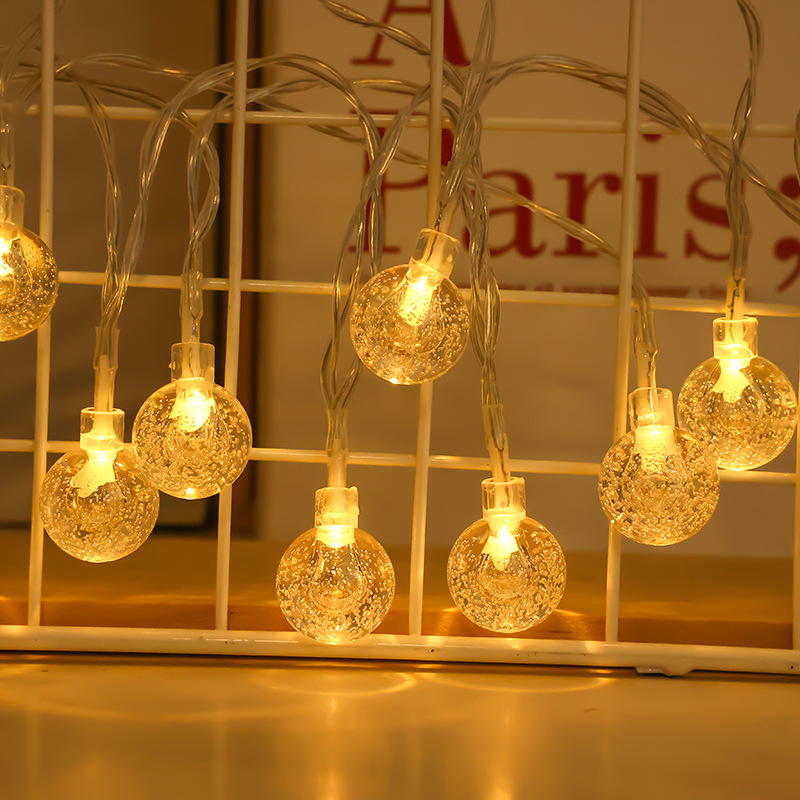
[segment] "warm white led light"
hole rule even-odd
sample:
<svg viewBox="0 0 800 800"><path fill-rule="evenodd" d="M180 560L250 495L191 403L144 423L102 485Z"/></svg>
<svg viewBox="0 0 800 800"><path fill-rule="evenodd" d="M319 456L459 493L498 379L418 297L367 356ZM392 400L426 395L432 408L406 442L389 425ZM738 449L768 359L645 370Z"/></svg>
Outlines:
<svg viewBox="0 0 800 800"><path fill-rule="evenodd" d="M176 384L176 398L169 418L176 420L178 428L183 432L188 433L195 432L207 423L212 413L216 413L216 404L213 397L212 384L202 379L177 379Z"/></svg>
<svg viewBox="0 0 800 800"><path fill-rule="evenodd" d="M750 364L751 359L724 358L719 360L720 366L720 374L711 391L715 393L722 393L724 402L731 404L737 403L741 398L742 393L746 387L750 385L748 377L741 372Z"/></svg>
<svg viewBox="0 0 800 800"><path fill-rule="evenodd" d="M717 504L719 492L719 478L716 466L708 448L684 430L675 427L671 391L664 389L641 388L630 394L629 401L632 431L626 434L609 449L601 464L598 487L599 499L606 515L620 533L642 544L659 545L674 544L692 536L708 522Z"/></svg>
<svg viewBox="0 0 800 800"><path fill-rule="evenodd" d="M398 310L400 317L410 326L419 327L429 315L431 303L434 294L444 276L441 272L423 264L413 264L407 271L403 284L403 297Z"/></svg>
<svg viewBox="0 0 800 800"><path fill-rule="evenodd" d="M159 505L158 491L148 479L131 455L123 449L124 413L119 409L107 413L85 408L81 413L81 449L62 456L49 470L42 484L40 499L40 512L45 529L53 542L70 555L85 561L104 562L116 560L133 552L147 539L157 520Z"/></svg>
<svg viewBox="0 0 800 800"><path fill-rule="evenodd" d="M15 284L14 272L10 262L10 257L13 241L11 237L10 232L0 229L0 302L4 301L8 298L12 296Z"/></svg>
<svg viewBox="0 0 800 800"><path fill-rule="evenodd" d="M84 465L71 479L70 486L76 488L78 497L85 498L89 496L102 486L115 481L114 463L116 456L116 450L86 450L87 459Z"/></svg>
<svg viewBox="0 0 800 800"><path fill-rule="evenodd" d="M633 429L634 439L634 449L641 459L642 470L646 472L655 472L661 469L670 457L674 456L678 448L675 437L675 426L657 424L649 425L644 424Z"/></svg>
<svg viewBox="0 0 800 800"><path fill-rule="evenodd" d="M318 525L316 528L316 536L318 541L327 546L335 549L340 547L355 544L355 527L346 525Z"/></svg>
<svg viewBox="0 0 800 800"><path fill-rule="evenodd" d="M489 556L495 569L501 572L507 569L511 556L519 551L519 547L511 529L506 524L502 525L497 533L491 533L487 539L486 543L481 552ZM514 526L514 532L518 532L518 521Z"/></svg>
<svg viewBox="0 0 800 800"><path fill-rule="evenodd" d="M198 499L214 495L237 479L247 464L252 443L252 431L248 416L241 404L233 395L213 381L214 347L208 344L181 343L173 346L171 368L173 381L153 393L140 408L133 423L132 441L140 464L160 490L170 495L186 499Z"/></svg>
<svg viewBox="0 0 800 800"><path fill-rule="evenodd" d="M383 270L363 287L354 303L350 321L351 336L356 353L368 368L387 381L397 384L417 384L440 376L455 363L463 351L468 336L469 316L466 305L458 290L449 278L458 244L457 240L439 231L422 230L419 241L409 264Z"/></svg>
<svg viewBox="0 0 800 800"><path fill-rule="evenodd" d="M511 478L507 483L489 479L482 481L483 517L460 535L452 549L447 564L447 579L452 597L466 617L481 627L498 632L519 632L540 623L556 608L563 594L566 577L566 567L563 553L555 538L546 528L526 516L524 482L522 478Z"/></svg>
<svg viewBox="0 0 800 800"><path fill-rule="evenodd" d="M679 424L709 447L719 467L735 470L747 470L766 464L784 450L793 436L796 425L797 403L794 389L780 368L758 355L757 338L757 321L754 317L735 320L721 318L714 321L714 357L702 363L689 375L680 393L677 408Z"/></svg>
<svg viewBox="0 0 800 800"><path fill-rule="evenodd" d="M281 558L276 579L278 600L284 616L295 629L311 638L324 643L337 644L355 640L373 631L384 618L391 604L395 590L395 575L390 559L380 544L371 536L358 528L358 494L356 488L326 487L316 492L315 528L305 533L293 542Z"/></svg>

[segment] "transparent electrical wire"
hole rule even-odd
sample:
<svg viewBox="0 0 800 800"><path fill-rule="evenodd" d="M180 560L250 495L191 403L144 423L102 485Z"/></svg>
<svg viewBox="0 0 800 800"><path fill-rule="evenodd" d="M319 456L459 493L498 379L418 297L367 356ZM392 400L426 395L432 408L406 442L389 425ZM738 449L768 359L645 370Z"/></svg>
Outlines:
<svg viewBox="0 0 800 800"><path fill-rule="evenodd" d="M189 316L198 319L202 312L202 296L199 290L201 270L188 267L199 259L199 243L209 228L218 203L218 197L207 196L203 209L195 218L187 256L184 286L194 287L185 292L184 308L189 307ZM615 259L617 255L600 238L587 229L542 206L490 183L486 185L489 192L526 206ZM78 80L74 74L70 75L68 69L74 72L75 65L99 64L133 68L149 73L171 75L188 83L193 76L183 71L160 67L137 57L97 54L74 62L60 70L59 79ZM269 87L252 90L248 93L248 102L263 103L263 96L307 90L323 86L326 82L317 77L286 82ZM95 87L158 108L160 99L148 92L107 82L95 82ZM417 85L395 79L380 81L361 79L353 83L369 88L406 94L420 91ZM313 129L351 141L361 142L360 138L343 129L328 125L311 125ZM637 279L634 289L634 295L644 312L639 319L650 319L648 300ZM470 116L458 112L458 107L445 101L445 108L455 125L465 125ZM341 397L338 402L328 406L343 407L354 383L355 375L348 375L343 381ZM196 198L192 186L196 186L199 172L194 154L194 167L190 167L190 208L196 208ZM232 98L229 94L207 118L209 130L213 122L231 105ZM350 302L334 304L340 309L335 315L340 327L349 310ZM401 160L424 165L423 158L400 151ZM203 148L197 142L205 142L208 136L195 133L193 137L193 152ZM329 377L331 372L330 366L337 361L332 356L336 348L334 344L326 355ZM634 339L638 343L652 341L652 335L642 335L641 328ZM480 128L472 122L472 142L479 142ZM230 76L224 76L216 88L225 90L230 81ZM267 107L293 108L277 101L273 97ZM645 349L647 359L652 366L655 347ZM248 66L254 70L263 64L263 60L253 62ZM377 242L381 239L373 233L368 240ZM459 152L468 153L470 148L463 145ZM326 399L338 394L335 390L326 394ZM491 61L484 58L481 68L485 68ZM453 178L447 186L454 187L458 180ZM651 321L645 333L653 330ZM338 429L342 426L338 422L333 428ZM464 86L464 80L458 80L459 85ZM373 271L376 259L372 257ZM372 215L374 221L380 215ZM451 175L461 174L454 170ZM182 120L191 127L188 120Z"/></svg>
<svg viewBox="0 0 800 800"><path fill-rule="evenodd" d="M480 58L481 48L475 49L485 93L500 82L514 75L530 72L541 72L570 75L619 94L626 92L626 77L576 59L549 55L530 56L494 64ZM687 111L671 97L656 87L643 82L641 109L654 119L672 128L681 127L719 171L726 171L732 158L731 149L714 137L708 135ZM637 331L634 341L642 356L639 374L652 376L655 350L652 320L646 295L637 279L634 286L634 296L637 302ZM341 4L320 0L324 5L341 18L377 30L420 55L429 55L427 45L401 29L373 20ZM188 83L197 83L198 77L179 70L164 69L133 56L99 54L81 61L88 63L130 67L159 74L170 74ZM800 221L800 210L795 203L766 183L751 165L744 161L739 165L743 175L766 191L771 200L792 218ZM572 224L572 234L598 247L598 237L580 225L577 231L572 222L525 198L522 204L565 229ZM445 64L446 79L455 90L465 92L470 73ZM143 97L134 90L107 82L96 87L141 101ZM310 126L323 132L351 140L356 139L351 134L333 126ZM451 106L451 118L457 126L470 120L463 103L461 110ZM317 78L285 85L285 92L319 86ZM409 93L409 88L397 80L380 82L385 90ZM230 90L231 73L220 76L216 89L221 91ZM518 201L499 187L487 185L487 192ZM341 387L346 397L352 389L353 378L345 376ZM451 182L445 181L444 186L452 187L458 184L461 169L451 172ZM465 143L453 156L462 154L465 162L470 147ZM248 69L261 68L269 59L250 62ZM468 128L479 141L481 129L473 125ZM349 306L346 300L335 305L345 313ZM760 36L757 20L753 20L756 41ZM615 257L610 248L600 247L601 251ZM749 7L745 4L742 10L746 20ZM406 160L405 153L399 151L398 156ZM341 319L340 314L335 312L335 319ZM273 100L273 107L281 106Z"/></svg>
<svg viewBox="0 0 800 800"><path fill-rule="evenodd" d="M361 360L354 357L343 371L339 369L341 341L351 308L359 289L366 232L365 220L369 212L375 219L370 231L368 244L370 256L368 277L373 274L381 260L383 241L383 210L380 190L382 178L392 161L405 128L413 113L429 97L429 86L420 88L405 107L397 113L385 132L363 180L359 204L348 225L333 278L332 315L332 333L321 365L321 386L328 413L328 428L327 449L329 461L329 486L344 486L346 470L346 407L361 370ZM349 245L355 239L355 261L349 279L346 274L346 265L350 258Z"/></svg>
<svg viewBox="0 0 800 800"><path fill-rule="evenodd" d="M747 29L749 48L749 71L736 105L732 126L730 162L725 181L725 198L731 234L730 276L728 281L726 305L726 316L730 319L738 319L744 316L744 284L748 258L751 227L748 209L743 195L742 180L742 154L755 95L757 73L763 49L760 24L755 11L748 0L736 0Z"/></svg>
<svg viewBox="0 0 800 800"><path fill-rule="evenodd" d="M706 132L691 113L680 103L654 84L642 80L640 88L640 109L650 118L672 130L682 130L716 169L725 177L732 156L729 144ZM627 76L579 59L559 55L537 54L493 63L489 84L489 90L511 76L532 73L564 75L588 82L621 96L627 92ZM422 57L430 57L430 52L426 45L402 29L370 18L360 12L331 0L319 1L340 18L375 30ZM743 159L740 165L743 177L764 191L770 201L794 222L800 223L800 206L767 181L752 164ZM461 84L461 72L445 62L445 75L448 82L457 90ZM756 18L754 31L760 36L760 29Z"/></svg>
<svg viewBox="0 0 800 800"><path fill-rule="evenodd" d="M479 152L482 130L480 115L480 108L487 94L489 73L492 62L496 28L496 14L494 0L488 0L485 4L471 62L461 96L462 102L458 113L451 157L446 170L440 191L438 219L435 226L438 230L447 212L446 210L457 194L462 184L465 174L471 167L473 160Z"/></svg>
<svg viewBox="0 0 800 800"><path fill-rule="evenodd" d="M22 58L26 51L31 48L41 32L42 20L40 13L30 21L7 47L0 63L0 185L13 185L14 177L14 126L16 119L24 108L24 99L21 92L16 99L11 96L11 83L19 69ZM53 11L57 12L63 4L63 0L56 0Z"/></svg>
<svg viewBox="0 0 800 800"><path fill-rule="evenodd" d="M206 91L229 90L233 74L233 64L224 64L192 78L185 72L165 69L162 73L181 78L186 84L171 100L163 105L159 114L151 123L143 141L140 158L140 173L138 202L128 233L123 256L117 268L109 273L104 288L104 311L98 336L98 353L102 353L115 368L119 317L129 281L141 252L146 225L150 187L167 131L173 120L180 119L192 127L181 108L191 97ZM212 122L193 135L188 171L189 183L191 235L184 267L184 285L183 300L185 326L197 334L202 309L200 244L212 225L219 202L219 168L217 155L208 139L213 122L232 101L228 96L219 105L219 113L211 115ZM310 73L320 82L337 88L349 101L362 121L369 152L373 154L379 138L376 126L345 78L324 63L304 56L289 57L274 56L248 61L248 71L270 66L287 66ZM84 65L88 63L132 67L149 72L161 73L161 69L139 58L105 54L98 54L82 61ZM203 206L198 209L199 153L206 168L210 185ZM152 101L153 96L129 90L126 95L133 99ZM103 83L102 88L120 90ZM381 238L376 230L376 241Z"/></svg>

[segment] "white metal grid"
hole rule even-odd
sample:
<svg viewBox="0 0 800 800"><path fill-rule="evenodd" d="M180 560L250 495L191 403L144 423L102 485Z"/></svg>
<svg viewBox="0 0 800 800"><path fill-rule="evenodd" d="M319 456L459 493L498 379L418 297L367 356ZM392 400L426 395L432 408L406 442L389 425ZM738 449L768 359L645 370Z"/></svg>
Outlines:
<svg viewBox="0 0 800 800"><path fill-rule="evenodd" d="M620 579L619 536L609 532L605 642L421 635L427 495L430 469L487 470L489 459L430 454L433 385L421 386L416 454L352 452L349 459L352 464L407 467L415 470L408 634L392 635L373 634L351 645L319 646L295 633L228 630L229 577L231 546L231 489L223 491L219 508L214 629L100 628L41 625L43 532L38 513L38 488L45 473L48 453L64 452L71 443L48 439L50 321L38 330L34 439L0 439L0 452L32 453L34 487L28 589L28 624L0 627L0 649L109 651L309 656L623 666L675 674L697 669L790 673L800 671L800 451L795 472L723 472L722 480L794 485L795 513L793 577L793 650L618 642ZM619 296L511 290L501 291L502 303L617 307L618 321L615 392L615 436L625 433L634 237L634 199L638 134L663 128L639 121L638 100L642 0L629 0L628 89L625 124L603 122L493 118L484 120L485 129L625 134L620 245L621 262ZM204 289L227 292L228 304L224 386L236 392L242 292L329 295L333 288L327 283L243 279L241 275L246 124L357 124L348 116L245 111L248 0L236 0L234 108L222 121L232 125L229 278L205 278ZM86 117L85 108L54 104L53 66L55 35L54 0L42 0L42 105L33 111L41 117L41 201L39 231L44 241L52 242L54 117ZM431 91L429 162L438 163L441 144L444 0L432 0ZM513 472L570 475L596 475L596 463L511 459ZM324 463L327 455L321 450L254 447L251 456L256 461ZM719 312L722 304L702 300L653 298L654 309L693 312ZM767 316L800 317L800 305L748 304L751 313ZM181 279L172 276L134 275L131 286L177 289ZM61 283L100 285L101 272L60 272ZM108 111L110 119L150 119L152 112L112 106ZM794 131L774 126L754 127L750 135L789 137ZM437 179L429 184L429 211L437 196ZM188 112L196 120L207 112L195 109Z"/></svg>

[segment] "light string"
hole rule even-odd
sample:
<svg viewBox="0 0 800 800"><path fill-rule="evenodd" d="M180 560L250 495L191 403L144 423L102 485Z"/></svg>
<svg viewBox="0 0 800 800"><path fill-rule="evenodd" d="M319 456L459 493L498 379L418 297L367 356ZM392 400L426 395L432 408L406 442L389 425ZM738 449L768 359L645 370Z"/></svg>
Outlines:
<svg viewBox="0 0 800 800"><path fill-rule="evenodd" d="M168 129L175 120L189 128L191 136L186 165L190 236L182 271L181 312L182 342L199 343L202 314L203 243L214 224L220 201L220 165L211 132L233 103L233 64L223 64L196 75L180 70L164 68L135 56L97 54L59 66L56 79L73 84L80 91L101 146L106 167L106 268L95 358L95 410L112 411L120 317L125 294L143 247L151 185ZM573 77L621 96L627 92L627 77L581 60L555 55L533 55L494 63L495 1L486 0L471 62L466 70L444 63L445 82L458 99L443 101L444 112L455 131L452 155L443 176L434 230L446 234L459 207L470 238L470 284L471 342L481 367L481 399L493 481L509 484L508 441L494 360L500 321L500 292L490 257L488 196L498 197L530 210L619 263L618 252L589 228L484 178L480 150L482 131L480 106L491 91L509 78L529 74L554 74ZM384 174L394 160L440 169L399 145L412 113L429 97L430 87L401 80L347 79L331 66L308 56L276 56L248 60L247 71L284 68L301 72L302 77L247 89L246 102L265 109L300 110L284 98L322 88L332 89L349 103L361 123L360 137L335 125L311 124L312 129L363 147L369 160L356 208L348 223L333 278L331 337L323 357L319 378L328 416L328 486L346 488L347 450L346 409L362 368L360 359L344 357L341 340L363 279L374 274L382 259L384 218L380 192ZM643 112L669 129L681 129L724 178L726 203L731 227L731 257L726 314L732 321L743 317L744 284L751 230L742 185L745 179L757 185L789 218L800 222L800 206L766 182L742 154L755 95L755 81L763 47L761 27L750 0L736 0L749 34L749 73L736 106L730 144L708 134L683 106L656 86L642 81L640 105ZM158 110L142 141L137 202L120 258L121 197L109 122L98 92L109 93ZM658 351L651 302L639 276L633 272L633 348L638 386L657 393L655 362ZM0 89L4 98L11 82L23 82L16 103L7 107L17 113L34 95L39 84L34 65L22 63L22 56L39 31L34 20L7 50L0 71ZM170 77L183 84L170 99L114 81L86 79L79 70L92 65ZM408 32L372 19L340 3L321 0L322 5L342 20L375 30L420 56L430 57L430 48ZM382 136L360 95L362 89L398 94L407 100ZM189 121L185 108L190 99L209 90L223 95L198 124ZM4 175L13 172L11 129L0 116L0 158ZM800 113L793 153L800 176ZM659 439L656 449L672 458L672 445ZM645 463L653 457L640 447L638 431L636 445Z"/></svg>

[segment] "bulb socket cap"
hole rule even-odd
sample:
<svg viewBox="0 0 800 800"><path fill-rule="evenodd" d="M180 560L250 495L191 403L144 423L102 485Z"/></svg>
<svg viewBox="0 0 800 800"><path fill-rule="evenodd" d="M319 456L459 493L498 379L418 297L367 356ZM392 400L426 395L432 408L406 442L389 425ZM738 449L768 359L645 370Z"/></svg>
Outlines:
<svg viewBox="0 0 800 800"><path fill-rule="evenodd" d="M673 397L671 390L663 388L644 387L635 390L629 394L629 411L632 430L646 426L664 426L675 427L675 419Z"/></svg>
<svg viewBox="0 0 800 800"><path fill-rule="evenodd" d="M489 522L490 530L495 531L504 525L512 529L526 516L526 501L525 480L520 477L510 477L508 481L497 481L491 477L481 482L483 518Z"/></svg>
<svg viewBox="0 0 800 800"><path fill-rule="evenodd" d="M743 360L748 361L758 355L757 334L758 319L750 316L739 319L716 318L713 322L714 357L720 360Z"/></svg>
<svg viewBox="0 0 800 800"><path fill-rule="evenodd" d="M98 411L90 407L82 409L80 420L80 446L82 450L87 451L119 452L123 449L125 418L124 410L114 409L110 411Z"/></svg>
<svg viewBox="0 0 800 800"><path fill-rule="evenodd" d="M196 342L182 342L173 345L171 349L171 358L170 367L172 380L199 378L214 383L214 371L215 349L211 344Z"/></svg>
<svg viewBox="0 0 800 800"><path fill-rule="evenodd" d="M5 233L7 229L11 230L23 227L24 209L24 195L23 191L14 186L4 185L0 185L0 234Z"/></svg>
<svg viewBox="0 0 800 800"><path fill-rule="evenodd" d="M421 230L417 243L410 259L409 268L410 273L419 276L423 274L424 270L414 268L429 267L439 273L444 277L449 277L453 270L455 257L460 244L458 240L449 235L436 230L426 228Z"/></svg>
<svg viewBox="0 0 800 800"><path fill-rule="evenodd" d="M315 494L315 527L326 526L343 526L354 528L358 526L359 511L358 492L356 487L324 487L317 490Z"/></svg>

